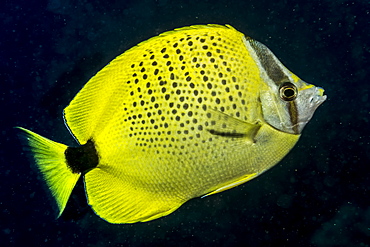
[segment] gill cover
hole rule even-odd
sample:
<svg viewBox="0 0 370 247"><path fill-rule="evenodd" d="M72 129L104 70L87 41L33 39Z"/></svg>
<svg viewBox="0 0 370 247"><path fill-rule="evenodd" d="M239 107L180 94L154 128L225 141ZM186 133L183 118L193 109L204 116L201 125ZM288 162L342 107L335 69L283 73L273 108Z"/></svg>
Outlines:
<svg viewBox="0 0 370 247"><path fill-rule="evenodd" d="M260 69L260 75L265 84L260 93L260 98L262 106L263 117L266 122L275 128L284 132L294 134L300 134L305 126L312 117L316 109L320 105L327 99L323 89L310 84L308 84L289 71L265 45L253 40L247 40L247 46L251 53L256 58L257 64Z"/></svg>

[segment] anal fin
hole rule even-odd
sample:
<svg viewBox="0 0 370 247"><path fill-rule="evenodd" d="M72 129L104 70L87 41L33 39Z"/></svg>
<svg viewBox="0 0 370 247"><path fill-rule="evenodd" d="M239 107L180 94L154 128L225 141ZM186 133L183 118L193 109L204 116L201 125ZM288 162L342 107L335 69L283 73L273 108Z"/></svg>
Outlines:
<svg viewBox="0 0 370 247"><path fill-rule="evenodd" d="M211 192L207 194L202 196L201 198L207 197L207 196L222 192L229 189L233 188L248 181L253 179L254 178L260 174L256 173L251 173L253 174L248 174L238 180L231 183L225 185L219 188L218 188Z"/></svg>

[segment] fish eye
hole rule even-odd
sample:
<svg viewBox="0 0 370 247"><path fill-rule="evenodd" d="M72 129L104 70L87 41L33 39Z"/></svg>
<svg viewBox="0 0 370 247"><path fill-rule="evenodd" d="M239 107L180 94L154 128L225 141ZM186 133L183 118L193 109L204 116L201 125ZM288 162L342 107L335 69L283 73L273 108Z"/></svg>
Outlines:
<svg viewBox="0 0 370 247"><path fill-rule="evenodd" d="M282 99L285 101L291 101L297 98L298 91L295 85L289 82L286 82L281 85L279 90L281 99Z"/></svg>

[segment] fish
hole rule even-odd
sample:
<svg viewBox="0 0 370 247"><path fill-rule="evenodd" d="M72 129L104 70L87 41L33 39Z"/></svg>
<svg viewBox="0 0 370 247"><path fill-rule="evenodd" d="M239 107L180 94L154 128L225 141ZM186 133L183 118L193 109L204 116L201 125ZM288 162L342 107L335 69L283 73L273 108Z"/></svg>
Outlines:
<svg viewBox="0 0 370 247"><path fill-rule="evenodd" d="M150 221L168 215L192 198L205 197L230 189L251 180L277 164L296 144L304 127L310 120L316 110L327 98L322 88L307 83L288 70L266 46L238 31L230 25L209 24L188 26L168 31L140 43L115 58L88 81L64 110L63 114L65 125L78 144L72 147L48 139L30 130L19 127L40 173L56 203L59 218L79 178L83 178L88 203L96 214L107 222L118 224L125 224Z"/></svg>

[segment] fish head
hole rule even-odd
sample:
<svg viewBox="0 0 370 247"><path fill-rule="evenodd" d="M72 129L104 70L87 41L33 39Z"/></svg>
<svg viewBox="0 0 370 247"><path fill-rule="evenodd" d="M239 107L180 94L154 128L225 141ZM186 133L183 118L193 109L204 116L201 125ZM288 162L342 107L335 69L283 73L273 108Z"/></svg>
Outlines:
<svg viewBox="0 0 370 247"><path fill-rule="evenodd" d="M300 134L307 123L309 122L317 108L325 101L327 97L324 93L324 89L305 82L292 74L289 78L289 81L282 82L269 90L262 91L260 97L262 105L263 118L268 124L281 131L293 134Z"/></svg>
<svg viewBox="0 0 370 247"><path fill-rule="evenodd" d="M248 49L255 60L260 74L261 82L259 98L262 106L262 115L265 122L277 129L284 132L294 134L300 134L305 126L311 119L315 111L327 98L322 88L306 83L286 68L272 52L266 46L259 42L251 39L246 39L245 42Z"/></svg>

